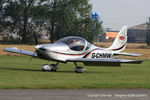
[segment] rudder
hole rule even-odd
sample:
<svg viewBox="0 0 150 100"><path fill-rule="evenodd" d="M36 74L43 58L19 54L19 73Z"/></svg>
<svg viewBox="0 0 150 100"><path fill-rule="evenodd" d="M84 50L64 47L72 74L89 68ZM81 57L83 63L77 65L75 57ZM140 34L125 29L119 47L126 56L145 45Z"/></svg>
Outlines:
<svg viewBox="0 0 150 100"><path fill-rule="evenodd" d="M120 31L118 35L111 46L108 48L106 49L108 50L119 51L120 52L124 50L126 46L127 40L127 26L124 26Z"/></svg>

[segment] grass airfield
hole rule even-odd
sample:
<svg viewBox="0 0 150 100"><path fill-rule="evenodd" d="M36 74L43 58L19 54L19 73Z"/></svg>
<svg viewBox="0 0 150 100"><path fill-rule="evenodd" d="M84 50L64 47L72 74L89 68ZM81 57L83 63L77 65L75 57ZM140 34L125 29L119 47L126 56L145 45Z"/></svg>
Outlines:
<svg viewBox="0 0 150 100"><path fill-rule="evenodd" d="M0 56L0 88L3 89L87 89L100 88L98 89L105 88L146 88L150 89L150 60L144 60L143 64L135 65L127 64L123 64L122 67L95 67L89 66L89 67L82 65L84 64L78 64L86 68L86 72L84 73L75 73L74 70L75 67L73 63L63 64L59 63L60 69L59 68L57 72L42 72L41 69L41 65L48 63L46 62L48 61L44 60L33 58L31 62L28 61L30 57L24 56ZM50 62L51 64L56 62Z"/></svg>

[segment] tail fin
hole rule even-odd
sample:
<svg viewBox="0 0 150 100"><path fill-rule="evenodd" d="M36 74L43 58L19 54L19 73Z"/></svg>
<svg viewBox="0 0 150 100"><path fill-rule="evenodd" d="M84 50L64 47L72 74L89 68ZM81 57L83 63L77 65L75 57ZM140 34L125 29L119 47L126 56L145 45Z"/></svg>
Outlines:
<svg viewBox="0 0 150 100"><path fill-rule="evenodd" d="M111 46L108 48L106 49L108 50L119 51L120 52L124 50L126 46L127 40L127 26L124 26L120 31L118 35Z"/></svg>

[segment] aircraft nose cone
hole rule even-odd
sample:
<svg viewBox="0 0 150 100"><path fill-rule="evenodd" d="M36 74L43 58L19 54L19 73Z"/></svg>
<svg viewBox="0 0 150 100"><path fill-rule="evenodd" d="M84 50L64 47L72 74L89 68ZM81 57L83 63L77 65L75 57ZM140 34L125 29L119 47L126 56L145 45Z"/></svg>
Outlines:
<svg viewBox="0 0 150 100"><path fill-rule="evenodd" d="M42 47L42 45L39 45L35 46L35 49L37 50Z"/></svg>
<svg viewBox="0 0 150 100"><path fill-rule="evenodd" d="M35 45L35 49L39 51L39 50L42 51L47 51L47 48L45 46L41 45L37 45L36 47Z"/></svg>

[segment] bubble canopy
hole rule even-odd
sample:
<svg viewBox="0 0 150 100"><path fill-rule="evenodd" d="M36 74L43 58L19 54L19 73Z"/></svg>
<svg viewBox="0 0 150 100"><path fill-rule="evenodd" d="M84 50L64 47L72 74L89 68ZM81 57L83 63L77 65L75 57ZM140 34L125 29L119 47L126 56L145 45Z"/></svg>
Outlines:
<svg viewBox="0 0 150 100"><path fill-rule="evenodd" d="M56 43L63 43L67 45L70 49L71 50L75 51L79 51L88 50L90 48L91 44L87 41L84 39L80 37L74 36L67 36L69 37L65 37L55 42Z"/></svg>

